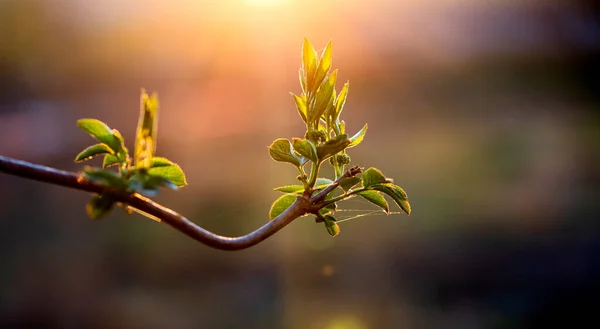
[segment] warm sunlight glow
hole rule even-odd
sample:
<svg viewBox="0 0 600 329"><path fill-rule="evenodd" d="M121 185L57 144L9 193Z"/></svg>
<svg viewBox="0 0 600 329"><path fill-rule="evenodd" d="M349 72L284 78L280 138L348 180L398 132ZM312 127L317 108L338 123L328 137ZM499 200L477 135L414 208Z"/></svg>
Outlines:
<svg viewBox="0 0 600 329"><path fill-rule="evenodd" d="M280 5L284 3L291 1L289 0L245 0L246 2L247 3L253 5Z"/></svg>

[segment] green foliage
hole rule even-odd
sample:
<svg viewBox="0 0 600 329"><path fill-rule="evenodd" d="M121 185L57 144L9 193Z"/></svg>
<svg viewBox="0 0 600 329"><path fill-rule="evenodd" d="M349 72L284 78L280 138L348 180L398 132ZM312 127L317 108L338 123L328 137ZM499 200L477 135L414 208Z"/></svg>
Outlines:
<svg viewBox="0 0 600 329"><path fill-rule="evenodd" d="M305 38L302 48L302 63L299 73L301 93L292 95L296 109L306 126L304 138L292 137L292 142L284 138L276 139L269 147L269 153L274 160L293 164L301 174L297 177L303 185L287 185L274 189L287 194L278 198L271 207L270 215L271 219L280 214L291 205L297 196L312 196L331 185L328 194L315 205L318 209L313 211L317 222L324 222L328 232L333 236L339 234L339 226L332 215L338 207L336 203L357 195L380 208L386 213L390 212L388 203L383 195L389 195L399 207L410 215L410 207L405 193L401 188L393 184L393 180L384 176L382 172L374 168L367 169L362 175L356 173L348 177L344 177L345 168L352 162L346 150L356 146L363 142L368 127L367 123L351 137L346 131L346 124L340 117L347 100L350 85L346 81L338 94L335 87L338 77L338 70L332 70L332 42L328 43L320 56L309 41ZM325 182L321 178L317 179L323 162L329 163L334 168L334 178ZM311 168L308 175L304 167L310 163Z"/></svg>
<svg viewBox="0 0 600 329"><path fill-rule="evenodd" d="M92 157L105 154L109 155L114 156L114 152L108 145L103 143L99 143L88 147L78 154L75 159L75 162L80 162L91 159ZM116 157L115 155L115 159L119 159Z"/></svg>
<svg viewBox="0 0 600 329"><path fill-rule="evenodd" d="M280 197L273 203L269 212L269 217L271 220L278 216L282 213L294 203L297 197L297 196L289 194L287 194Z"/></svg>
<svg viewBox="0 0 600 329"><path fill-rule="evenodd" d="M77 126L102 143L95 144L86 148L76 156L75 163L89 160L96 156L103 155L102 168L85 167L82 175L87 179L126 193L138 193L148 196L155 196L161 188L177 189L187 185L185 175L179 165L163 157L155 157L156 148L158 109L159 109L158 100L155 94L150 96L142 89L140 100L140 113L136 135L135 153L132 159L121 135L118 130L112 129L105 123L96 119L81 119L77 121ZM95 195L86 206L87 214L94 219L100 218L111 210L115 202L114 198L109 195ZM116 165L117 171L105 169ZM125 204L126 209L132 208Z"/></svg>
<svg viewBox="0 0 600 329"><path fill-rule="evenodd" d="M356 193L362 197L366 200L378 206L383 209L386 213L389 213L389 206L387 202L383 196L379 193L377 191L367 190L363 190Z"/></svg>
<svg viewBox="0 0 600 329"><path fill-rule="evenodd" d="M310 208L304 209L316 216L316 223L324 223L327 232L333 237L340 233L339 222L334 218L339 202L352 197L358 196L373 204L389 214L390 210L385 195L389 197L408 215L411 211L405 191L375 167L363 171L356 167L346 170L352 161L346 150L360 144L364 139L368 127L367 123L353 135L346 132L346 124L340 117L348 98L349 82L345 82L340 91L335 91L339 72L332 69L332 45L331 40L320 55L306 38L302 47L302 63L299 73L301 92L292 96L296 109L306 128L303 138L278 138L267 148L273 160L291 164L298 170L297 180L301 183L277 187L277 191L284 193L271 206L269 217L273 219L285 212L300 197L311 201ZM188 184L180 166L165 158L156 156L157 129L159 106L157 94L150 96L142 89L140 100L140 109L133 156L131 156L119 131L96 119L82 119L77 121L78 126L99 142L86 148L75 157L76 162L86 161L98 156L103 156L102 168L85 167L82 174L85 179L102 184L124 193L138 193L148 196L155 196L161 188L177 189ZM112 195L97 195L85 206L90 218L100 218L110 211L116 202ZM323 162L333 166L333 179L319 177ZM130 213L135 211L156 220L154 217L128 205L122 205ZM310 163L310 171L305 168Z"/></svg>

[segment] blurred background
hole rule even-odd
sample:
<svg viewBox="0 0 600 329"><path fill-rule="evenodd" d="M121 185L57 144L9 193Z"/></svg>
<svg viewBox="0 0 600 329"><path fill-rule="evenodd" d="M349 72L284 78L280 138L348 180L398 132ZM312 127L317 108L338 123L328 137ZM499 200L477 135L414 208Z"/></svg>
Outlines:
<svg viewBox="0 0 600 329"><path fill-rule="evenodd" d="M223 235L243 235L265 223L271 202L279 195L271 188L295 182L295 168L271 160L266 148L275 138L303 136L304 128L288 92L300 93L297 74L303 37L307 37L320 52L331 38L339 82L350 81L350 93L342 116L351 132L370 124L364 143L348 152L356 165L377 167L408 192L413 215L367 216L341 223L341 234L333 239L309 217L298 220L264 243L240 252L213 251L165 225L117 210L100 222L88 220L84 208L90 194L0 174L0 328L280 328L284 329L459 328L512 328L581 327L584 320L600 324L600 231L598 194L600 149L600 25L598 5L591 1L479 0L225 0L221 1L97 0L0 0L0 151L2 155L72 171L82 168L71 159L93 140L75 126L75 119L94 116L121 131L132 150L141 88L160 94L158 153L180 163L191 184L178 192L165 191L156 199L210 230ZM363 202L349 202L340 218L374 209Z"/></svg>

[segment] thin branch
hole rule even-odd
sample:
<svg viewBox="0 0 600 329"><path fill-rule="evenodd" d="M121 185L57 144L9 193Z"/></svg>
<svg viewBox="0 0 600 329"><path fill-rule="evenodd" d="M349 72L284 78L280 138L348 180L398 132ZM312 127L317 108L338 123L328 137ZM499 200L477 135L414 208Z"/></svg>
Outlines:
<svg viewBox="0 0 600 329"><path fill-rule="evenodd" d="M228 237L217 235L198 226L183 216L137 193L130 194L111 187L90 181L80 174L56 169L6 157L0 155L0 172L52 184L100 194L110 194L116 197L117 201L139 209L160 219L177 230L202 243L214 248L224 250L239 250L253 246L274 234L297 218L306 214L311 205L307 197L301 196L286 210L278 216L253 232L239 237Z"/></svg>
<svg viewBox="0 0 600 329"><path fill-rule="evenodd" d="M352 177L358 174L362 173L362 168L358 167L359 166L354 166L347 170L331 184L312 197L310 200L310 204L313 205L317 204L325 199L326 196L336 188L337 188L342 180L346 178Z"/></svg>

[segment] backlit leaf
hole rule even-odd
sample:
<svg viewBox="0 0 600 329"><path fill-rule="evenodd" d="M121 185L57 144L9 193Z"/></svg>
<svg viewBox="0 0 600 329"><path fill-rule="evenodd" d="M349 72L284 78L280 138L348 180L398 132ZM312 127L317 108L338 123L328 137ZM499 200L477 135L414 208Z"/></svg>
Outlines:
<svg viewBox="0 0 600 329"><path fill-rule="evenodd" d="M333 42L329 41L320 58L319 61L318 67L316 71L314 82L315 85L320 85L328 74L331 67L332 61L332 43Z"/></svg>
<svg viewBox="0 0 600 329"><path fill-rule="evenodd" d="M77 126L98 140L107 145L116 153L120 150L121 144L118 138L114 136L113 131L103 122L99 120L95 119L87 118L77 120Z"/></svg>
<svg viewBox="0 0 600 329"><path fill-rule="evenodd" d="M317 54L314 48L310 42L305 37L302 50L302 66L304 73L304 77L306 88L305 92L308 94L313 94L317 87L314 82L314 79L317 67Z"/></svg>
<svg viewBox="0 0 600 329"><path fill-rule="evenodd" d="M316 97L315 105L313 111L309 111L309 122L313 122L319 119L323 114L328 107L333 101L334 96L332 97L337 77L337 70L334 70L330 75L320 86L317 92Z"/></svg>
<svg viewBox="0 0 600 329"><path fill-rule="evenodd" d="M118 188L122 188L126 187L125 179L115 172L106 169L87 167L87 165L84 169L84 174L86 178L94 182L105 184Z"/></svg>
<svg viewBox="0 0 600 329"><path fill-rule="evenodd" d="M140 100L140 112L138 120L138 125L136 135L134 163L137 168L149 168L153 157L156 151L156 138L159 106L156 94L153 94L151 97L142 89Z"/></svg>
<svg viewBox="0 0 600 329"><path fill-rule="evenodd" d="M274 141L269 147L269 153L275 161L285 162L293 164L298 167L305 164L307 161L307 159L301 156L296 155L293 150L290 142L287 139L281 138Z"/></svg>
<svg viewBox="0 0 600 329"><path fill-rule="evenodd" d="M153 157L151 163L151 167L157 167L170 166L175 164L166 158L162 157Z"/></svg>
<svg viewBox="0 0 600 329"><path fill-rule="evenodd" d="M302 96L298 96L292 93L291 95L293 96L298 112L304 122L307 123L307 111L306 98L304 94Z"/></svg>
<svg viewBox="0 0 600 329"><path fill-rule="evenodd" d="M297 197L293 195L286 194L278 198L272 205L269 213L269 217L271 220L275 218L285 211L288 208L294 203Z"/></svg>
<svg viewBox="0 0 600 329"><path fill-rule="evenodd" d="M75 162L80 162L91 159L93 157L97 155L106 154L113 154L114 152L109 146L103 143L99 143L88 147L78 154L75 159Z"/></svg>
<svg viewBox="0 0 600 329"><path fill-rule="evenodd" d="M320 162L327 158L343 150L351 143L347 135L343 134L339 135L323 144L317 147L317 152Z"/></svg>
<svg viewBox="0 0 600 329"><path fill-rule="evenodd" d="M292 145L294 150L301 155L309 159L314 162L317 162L318 160L316 147L315 147L314 143L309 140L296 138L293 138L293 142Z"/></svg>
<svg viewBox="0 0 600 329"><path fill-rule="evenodd" d="M275 188L274 190L285 193L296 193L303 192L304 190L304 186L300 185L285 185L287 186L283 186Z"/></svg>
<svg viewBox="0 0 600 329"><path fill-rule="evenodd" d="M353 136L350 139L351 143L349 144L348 148L352 148L352 147L356 146L361 143L364 138L365 135L368 127L368 124L365 124L362 129Z"/></svg>
<svg viewBox="0 0 600 329"><path fill-rule="evenodd" d="M383 184L377 184L370 187L370 189L376 190L384 193L391 197L400 208L406 213L410 216L411 209L410 205L407 199L407 196L403 189L396 185L389 183L385 183Z"/></svg>
<svg viewBox="0 0 600 329"><path fill-rule="evenodd" d="M330 235L334 237L340 233L340 229L334 218L330 215L325 215L324 218L325 225L327 230Z"/></svg>
<svg viewBox="0 0 600 329"><path fill-rule="evenodd" d="M108 213L112 208L116 200L112 196L106 195L96 195L86 204L86 211L88 215L91 219L99 219Z"/></svg>
<svg viewBox="0 0 600 329"><path fill-rule="evenodd" d="M363 184L364 187L367 188L373 185L383 183L387 183L389 182L386 178L382 173L382 172L375 168L371 167L363 172L362 178Z"/></svg>
<svg viewBox="0 0 600 329"><path fill-rule="evenodd" d="M123 163L122 162L118 157L112 154L108 154L104 156L102 167L104 168L119 164Z"/></svg>
<svg viewBox="0 0 600 329"><path fill-rule="evenodd" d="M364 190L357 193L357 194L364 198L366 200L378 206L383 209L387 213L389 213L389 206L387 202L383 196L377 192L376 191L368 190Z"/></svg>
<svg viewBox="0 0 600 329"><path fill-rule="evenodd" d="M340 116L347 97L349 86L349 82L346 82L342 88L342 89L336 99L335 104L335 119L338 119Z"/></svg>
<svg viewBox="0 0 600 329"><path fill-rule="evenodd" d="M351 177L345 178L340 181L340 186L344 191L348 191L349 190L354 186L360 182L361 182L361 178L356 176Z"/></svg>
<svg viewBox="0 0 600 329"><path fill-rule="evenodd" d="M187 185L186 179L185 175L180 166L176 164L173 164L168 166L164 166L152 167L147 170L147 173L152 176L157 176L162 177L168 180L174 184L178 187L181 187Z"/></svg>

